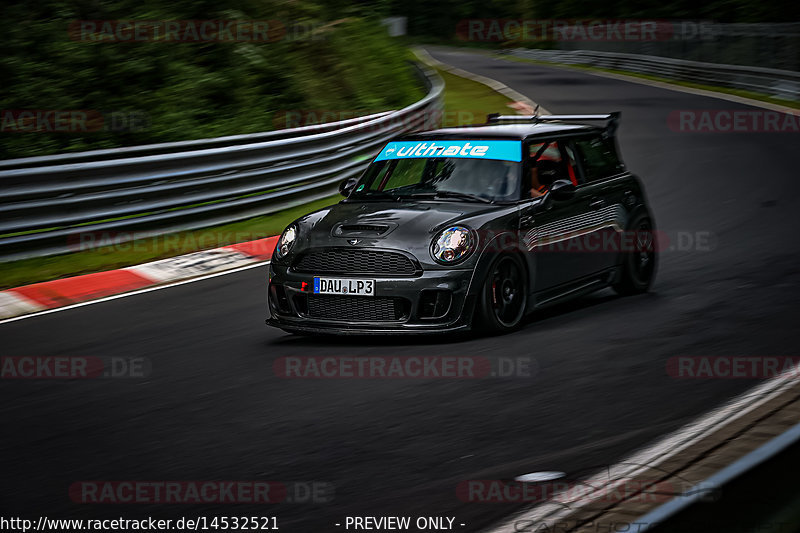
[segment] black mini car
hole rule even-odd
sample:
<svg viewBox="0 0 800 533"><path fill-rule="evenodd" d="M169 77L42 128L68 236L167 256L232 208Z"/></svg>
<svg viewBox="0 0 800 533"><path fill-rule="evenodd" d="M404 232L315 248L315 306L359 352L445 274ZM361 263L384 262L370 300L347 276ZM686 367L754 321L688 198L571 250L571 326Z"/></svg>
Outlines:
<svg viewBox="0 0 800 533"><path fill-rule="evenodd" d="M268 323L291 333L422 333L464 330L474 327L501 333L516 328L528 312L609 286L623 295L647 291L653 282L656 264L653 220L640 180L626 170L618 154L615 136L619 113L606 115L516 116L490 115L486 124L413 133L388 143L360 177L343 182L339 189L346 198L339 203L304 216L288 226L279 239L270 266Z"/></svg>

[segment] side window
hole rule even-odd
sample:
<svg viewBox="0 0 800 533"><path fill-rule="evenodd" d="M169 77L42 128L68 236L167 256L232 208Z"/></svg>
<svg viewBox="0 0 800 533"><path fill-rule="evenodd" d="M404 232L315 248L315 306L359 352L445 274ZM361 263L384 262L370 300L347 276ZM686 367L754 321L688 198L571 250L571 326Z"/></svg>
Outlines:
<svg viewBox="0 0 800 533"><path fill-rule="evenodd" d="M594 181L618 174L625 169L617 157L612 141L598 136L586 139L577 139L574 141L581 156L587 180Z"/></svg>
<svg viewBox="0 0 800 533"><path fill-rule="evenodd" d="M538 154L538 160L550 160L560 162L561 160L561 155L555 142L545 143L531 143L529 153L530 157L536 158ZM544 147L546 143L547 147Z"/></svg>

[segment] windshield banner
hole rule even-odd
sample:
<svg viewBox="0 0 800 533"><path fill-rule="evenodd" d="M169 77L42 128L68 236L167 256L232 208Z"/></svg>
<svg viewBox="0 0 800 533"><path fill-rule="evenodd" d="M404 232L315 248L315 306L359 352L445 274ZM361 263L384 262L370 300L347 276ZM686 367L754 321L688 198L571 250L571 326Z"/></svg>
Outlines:
<svg viewBox="0 0 800 533"><path fill-rule="evenodd" d="M488 159L521 162L521 145L520 141L502 140L472 140L468 141L389 142L374 161L397 159L420 158L437 158L442 157Z"/></svg>

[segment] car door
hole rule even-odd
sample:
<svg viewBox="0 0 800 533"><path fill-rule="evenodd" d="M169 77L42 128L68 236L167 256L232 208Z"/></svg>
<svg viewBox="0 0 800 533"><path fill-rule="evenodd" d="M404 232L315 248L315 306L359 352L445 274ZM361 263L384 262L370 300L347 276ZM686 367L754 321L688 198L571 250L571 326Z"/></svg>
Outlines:
<svg viewBox="0 0 800 533"><path fill-rule="evenodd" d="M576 159L579 170L580 182L578 188L588 204L587 225L593 226L593 231L584 240L585 260L590 263L593 272L599 272L612 268L617 263L627 220L626 197L631 194L627 172L618 156L614 138L600 134L590 135L576 138L566 145Z"/></svg>
<svg viewBox="0 0 800 533"><path fill-rule="evenodd" d="M533 279L532 292L548 291L578 281L594 272L594 266L586 260L587 251L583 248L584 226L586 215L590 210L592 192L579 186L571 196L558 199L548 195L523 202L520 207L520 244L526 256ZM561 166L560 173L551 177L553 181L563 179L578 183L577 168L572 154L574 149L562 141L549 141L557 145L556 153L551 152L551 161L557 158ZM526 152L529 157L523 171L531 174L534 163L532 155L541 151L542 141L528 143Z"/></svg>

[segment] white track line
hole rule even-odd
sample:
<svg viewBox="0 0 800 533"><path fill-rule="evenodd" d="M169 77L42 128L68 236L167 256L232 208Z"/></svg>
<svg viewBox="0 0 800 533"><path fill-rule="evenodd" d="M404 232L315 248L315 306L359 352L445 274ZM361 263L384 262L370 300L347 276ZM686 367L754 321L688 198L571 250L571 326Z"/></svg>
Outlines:
<svg viewBox="0 0 800 533"><path fill-rule="evenodd" d="M245 270L262 266L268 265L271 261L262 261L228 270L213 273L171 283L144 288L132 291L88 301L42 311L34 313L1 320L0 325L7 323L36 317L52 313L69 310L85 306L113 300L177 286L204 280Z"/></svg>

